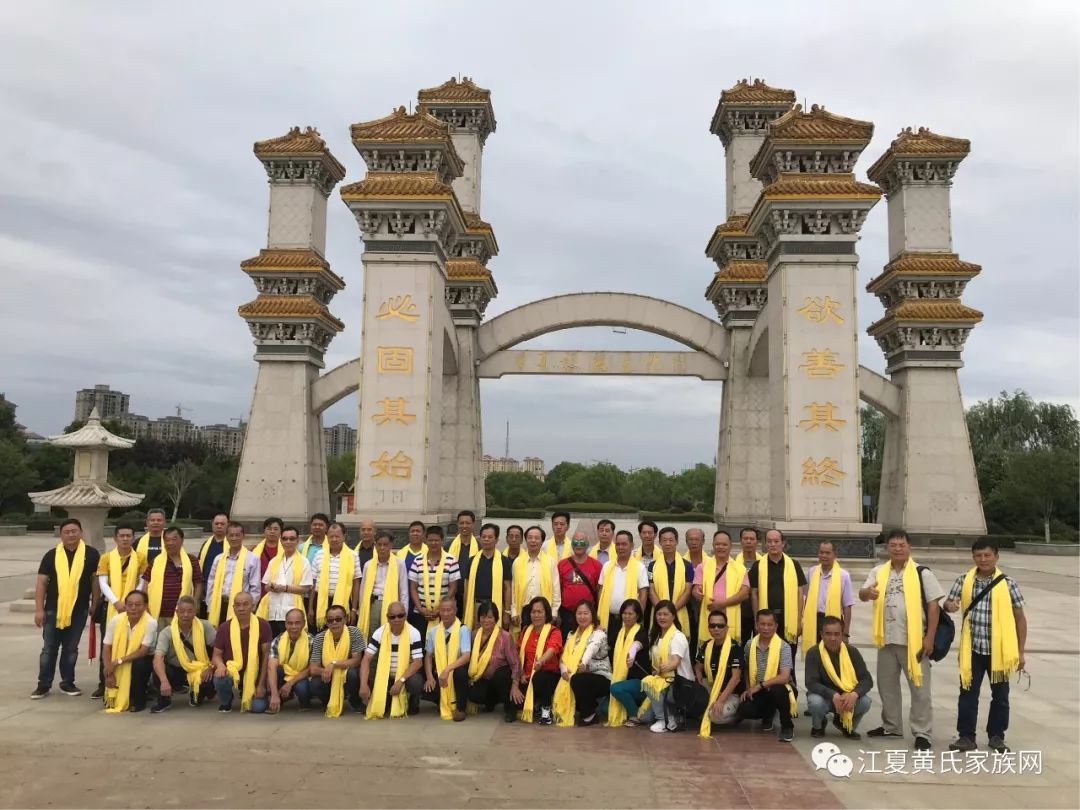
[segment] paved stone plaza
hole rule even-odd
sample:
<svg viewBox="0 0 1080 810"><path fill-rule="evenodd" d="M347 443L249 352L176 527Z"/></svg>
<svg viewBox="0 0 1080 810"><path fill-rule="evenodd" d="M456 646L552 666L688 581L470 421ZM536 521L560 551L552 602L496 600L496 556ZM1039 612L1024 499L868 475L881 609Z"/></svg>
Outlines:
<svg viewBox="0 0 1080 810"><path fill-rule="evenodd" d="M1004 551L1000 566L1015 576L1027 599L1029 623L1027 666L1032 675L1031 691L1014 688L1008 741L1014 751L1042 751L1042 774L941 774L941 752L953 738L957 685L955 649L934 671L935 773L918 772L908 749L903 775L858 773L860 755L866 770L877 750L877 769L885 771L887 750L907 741L849 743L830 733L826 738L852 759L857 773L838 779L812 765L808 719L799 718L794 746L779 745L774 735L744 728L703 740L691 733L659 736L642 729L563 729L504 725L498 713L455 724L438 721L429 703L416 720L368 722L350 715L331 722L316 712L299 715L290 706L282 717L227 715L180 705L162 716L104 716L100 703L54 693L41 702L28 701L41 640L30 615L0 606L0 643L7 652L0 667L0 806L102 807L145 806L276 807L795 807L1070 808L1080 806L1077 656L1080 650L1076 629L1080 570L1076 559L1020 556ZM0 539L0 600L16 600L31 583L40 557L56 540L43 535ZM926 552L917 559L932 566L945 586L967 566L964 553ZM857 605L854 639L874 671L874 650L868 643L869 607ZM344 800L336 781L323 783L318 777L341 766L350 769L350 795ZM79 665L79 685L90 694L97 671L84 658ZM58 756L72 763L68 781L52 779ZM848 563L857 582L870 562ZM863 732L879 719L876 704L863 723Z"/></svg>

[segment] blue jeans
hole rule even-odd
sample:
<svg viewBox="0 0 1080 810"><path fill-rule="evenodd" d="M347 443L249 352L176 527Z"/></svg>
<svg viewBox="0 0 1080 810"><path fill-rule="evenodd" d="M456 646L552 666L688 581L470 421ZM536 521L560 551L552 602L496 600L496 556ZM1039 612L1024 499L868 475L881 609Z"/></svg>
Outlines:
<svg viewBox="0 0 1080 810"><path fill-rule="evenodd" d="M42 628L43 645L39 659L38 687L51 688L59 659L60 684L74 684L79 644L87 621L88 605L80 605L74 609L70 626L63 629L56 629L56 608L46 611Z"/></svg>
<svg viewBox="0 0 1080 810"><path fill-rule="evenodd" d="M975 739L978 714L978 703L983 679L990 669L991 656L972 652L972 677L969 689L960 691L958 701L957 736ZM1004 737L1009 723L1009 700L1010 686L1007 679L1001 682L990 684L991 698L986 728L988 737Z"/></svg>
<svg viewBox="0 0 1080 810"><path fill-rule="evenodd" d="M635 717L644 698L641 688L641 679L626 679L622 681L612 683L610 687L610 695L624 707L629 717Z"/></svg>
<svg viewBox="0 0 1080 810"><path fill-rule="evenodd" d="M811 714L813 727L820 729L824 727L827 715L835 711L832 701L814 693L808 693L807 698L808 707ZM852 731L856 730L861 719L871 707L871 699L867 694L858 698L853 711Z"/></svg>
<svg viewBox="0 0 1080 810"><path fill-rule="evenodd" d="M308 678L301 678L293 684L289 697L281 699L283 705L295 696L301 707L305 709L310 708L311 695ZM250 709L251 713L266 713L269 708L270 697L269 693L263 698L253 697ZM286 681L283 668L277 668L277 682L279 691Z"/></svg>

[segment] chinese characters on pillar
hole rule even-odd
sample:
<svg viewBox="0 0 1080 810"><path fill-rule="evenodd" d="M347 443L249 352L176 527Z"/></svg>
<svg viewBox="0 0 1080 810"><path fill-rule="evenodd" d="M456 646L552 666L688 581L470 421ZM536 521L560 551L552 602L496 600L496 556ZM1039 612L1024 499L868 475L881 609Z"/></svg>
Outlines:
<svg viewBox="0 0 1080 810"><path fill-rule="evenodd" d="M816 399L801 406L802 416L797 423L797 427L805 432L836 433L848 421L837 414L837 406L831 401L820 402ZM801 487L838 487L847 474L837 459L829 455L817 459L808 455L802 462ZM835 379L840 371L846 367L834 349L813 347L801 354L802 363L797 368L808 380L819 381ZM807 296L797 313L826 333L832 325L844 325L844 318L840 313L841 303L828 296L820 297Z"/></svg>
<svg viewBox="0 0 1080 810"><path fill-rule="evenodd" d="M370 477L374 479L411 480L414 460L403 449L389 450L383 449L368 463L372 470ZM409 412L408 398L400 395L387 395L375 404L381 409L373 413L371 418L378 430L389 430L391 436L395 425L409 426L417 420L417 414ZM414 349L410 346L376 346L376 366L378 375L407 375L413 373ZM410 294L390 296L382 302L375 317L380 321L398 320L411 326L419 320L420 314Z"/></svg>

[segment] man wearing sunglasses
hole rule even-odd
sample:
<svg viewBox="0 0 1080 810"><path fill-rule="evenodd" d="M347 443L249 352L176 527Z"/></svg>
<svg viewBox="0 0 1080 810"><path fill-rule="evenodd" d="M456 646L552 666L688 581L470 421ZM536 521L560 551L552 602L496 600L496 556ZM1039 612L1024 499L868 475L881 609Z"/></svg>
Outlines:
<svg viewBox="0 0 1080 810"><path fill-rule="evenodd" d="M388 606L387 624L376 629L370 637L360 666L359 677L359 691L361 699L366 703L370 700L375 680L379 650L383 644L390 644L390 655L389 670L392 681L387 684L387 697L396 697L404 688L408 694L408 715L412 716L419 712L419 703L424 684L421 670L423 663L423 643L420 632L406 621L406 609L403 603L395 602ZM401 655L409 656L410 661L402 676L396 678L398 657ZM387 699L387 714L391 710Z"/></svg>
<svg viewBox="0 0 1080 810"><path fill-rule="evenodd" d="M571 555L558 561L557 568L560 583L561 603L558 609L559 627L565 640L576 627L575 612L576 606L582 601L587 601L597 608L598 601L599 581L603 566L599 561L588 555L589 542L584 532L576 531L571 541Z"/></svg>
<svg viewBox="0 0 1080 810"><path fill-rule="evenodd" d="M743 654L741 645L737 642L731 644L726 660L721 661L721 655L729 631L725 608L713 608L708 617L707 627L710 639L703 643L696 657L695 670L698 682L710 690L710 697L717 678L721 679L722 685L716 698L710 702L707 711L711 725L732 725L736 719L742 691Z"/></svg>
<svg viewBox="0 0 1080 810"><path fill-rule="evenodd" d="M364 708L359 695L359 668L365 647L363 633L356 626L346 626L346 611L343 606L333 605L326 612L326 628L318 633L310 644L310 669L309 690L313 698L320 700L330 713L334 672L340 670L345 670L344 696L353 710L359 713ZM326 633L330 633L335 645L340 642L343 633L349 633L348 657L340 660L327 660ZM396 612L403 613L403 609Z"/></svg>

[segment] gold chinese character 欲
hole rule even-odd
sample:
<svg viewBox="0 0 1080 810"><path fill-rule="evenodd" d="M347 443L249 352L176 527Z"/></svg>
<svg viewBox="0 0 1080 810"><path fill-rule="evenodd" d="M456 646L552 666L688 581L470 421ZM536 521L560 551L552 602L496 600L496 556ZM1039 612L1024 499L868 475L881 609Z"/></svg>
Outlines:
<svg viewBox="0 0 1080 810"><path fill-rule="evenodd" d="M413 349L409 347L388 347L378 346L377 351L378 373L411 373L413 362Z"/></svg>
<svg viewBox="0 0 1080 810"><path fill-rule="evenodd" d="M833 458L825 457L820 462L816 461L811 457L807 457L802 464L802 473L801 486L839 486L839 481L847 476L839 467L839 462Z"/></svg>
<svg viewBox="0 0 1080 810"><path fill-rule="evenodd" d="M594 353L591 359L591 368L593 372L607 372L607 358L605 353Z"/></svg>
<svg viewBox="0 0 1080 810"><path fill-rule="evenodd" d="M420 318L415 305L411 298L411 294L402 296L392 296L381 304L376 318L380 320L388 320L396 317L411 324Z"/></svg>
<svg viewBox="0 0 1080 810"><path fill-rule="evenodd" d="M372 418L378 425L384 425L391 421L406 425L416 420L416 415L406 413L406 401L404 397L398 397L394 399L388 397L379 401L382 411L373 415Z"/></svg>
<svg viewBox="0 0 1080 810"><path fill-rule="evenodd" d="M392 458L387 451L383 451L376 459L368 463L374 469L371 478L387 478L407 480L411 478L413 460L400 449Z"/></svg>
<svg viewBox="0 0 1080 810"><path fill-rule="evenodd" d="M844 364L838 362L838 358L835 352L830 349L819 350L813 347L810 350L802 353L802 357L805 362L798 367L805 370L809 378L834 378L839 370L844 368Z"/></svg>
<svg viewBox="0 0 1080 810"><path fill-rule="evenodd" d="M833 300L828 295L823 298L813 297L806 297L803 306L795 311L815 323L823 323L830 319L839 325L845 321L838 313L840 302Z"/></svg>
<svg viewBox="0 0 1080 810"><path fill-rule="evenodd" d="M564 373L570 373L578 369L577 360L577 352L564 352L560 361L560 366Z"/></svg>
<svg viewBox="0 0 1080 810"><path fill-rule="evenodd" d="M537 364L537 368L539 371L546 372L548 369L548 351L542 351L539 355Z"/></svg>
<svg viewBox="0 0 1080 810"><path fill-rule="evenodd" d="M809 416L799 421L798 426L808 431L812 431L822 427L836 432L840 426L846 424L846 420L836 417L834 404L830 402L822 403L814 402L803 406L803 409L809 412Z"/></svg>

